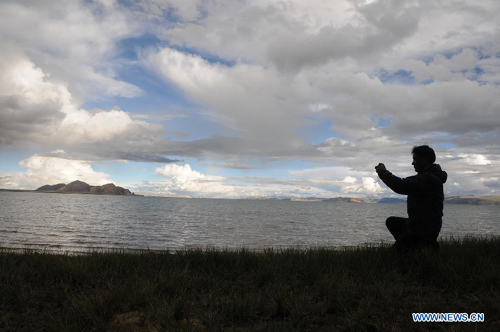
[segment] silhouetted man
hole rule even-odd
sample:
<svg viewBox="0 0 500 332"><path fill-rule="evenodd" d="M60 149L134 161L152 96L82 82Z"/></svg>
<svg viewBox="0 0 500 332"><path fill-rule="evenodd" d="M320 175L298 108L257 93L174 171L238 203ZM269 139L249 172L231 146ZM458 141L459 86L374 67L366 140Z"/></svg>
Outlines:
<svg viewBox="0 0 500 332"><path fill-rule="evenodd" d="M394 247L399 251L406 251L426 246L438 249L437 238L441 229L442 223L444 194L443 191L443 185L447 179L447 173L441 170L440 166L434 163L436 159L434 150L426 145L421 146L415 146L412 151L413 159L412 165L418 174L413 176L401 179L388 171L383 163L379 163L375 168L381 180L396 193L404 195L408 195L407 202L407 206L408 218L394 217L389 217L386 221L386 225L389 230L396 240Z"/></svg>

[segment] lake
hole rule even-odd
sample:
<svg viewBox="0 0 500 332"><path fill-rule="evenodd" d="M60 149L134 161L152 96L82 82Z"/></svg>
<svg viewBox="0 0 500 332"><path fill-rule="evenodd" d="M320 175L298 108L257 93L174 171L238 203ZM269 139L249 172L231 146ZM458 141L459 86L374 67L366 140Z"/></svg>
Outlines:
<svg viewBox="0 0 500 332"><path fill-rule="evenodd" d="M24 248L79 252L91 249L123 248L132 249L181 249L189 247L245 248L258 249L273 247L350 246L368 243L390 242L394 241L385 226L385 220L389 215L406 216L406 204L363 204L332 202L298 202L271 200L180 199L174 198L126 196L112 196L0 192L0 248ZM500 206L445 205L441 236L488 235L500 235Z"/></svg>

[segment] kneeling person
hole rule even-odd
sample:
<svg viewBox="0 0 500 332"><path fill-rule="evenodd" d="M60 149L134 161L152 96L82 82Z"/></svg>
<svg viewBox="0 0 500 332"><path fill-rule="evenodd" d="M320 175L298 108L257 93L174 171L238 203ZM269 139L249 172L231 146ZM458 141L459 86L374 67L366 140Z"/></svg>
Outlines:
<svg viewBox="0 0 500 332"><path fill-rule="evenodd" d="M444 194L443 189L443 185L447 179L447 173L441 170L441 167L435 163L436 158L434 150L426 145L414 147L412 151L413 159L412 165L413 165L417 175L405 178L399 178L387 170L384 164L381 163L374 167L380 178L390 189L399 194L408 195L407 202L407 206L408 218L393 217L389 217L386 222L387 227L396 240L395 248L401 251L405 251L427 246L438 248L437 238L441 229L442 223Z"/></svg>

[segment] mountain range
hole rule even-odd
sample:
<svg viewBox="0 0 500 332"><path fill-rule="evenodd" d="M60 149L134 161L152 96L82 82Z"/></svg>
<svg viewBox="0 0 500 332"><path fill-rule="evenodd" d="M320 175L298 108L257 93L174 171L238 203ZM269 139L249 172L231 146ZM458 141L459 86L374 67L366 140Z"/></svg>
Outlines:
<svg viewBox="0 0 500 332"><path fill-rule="evenodd" d="M281 200L284 200L306 202L334 202L357 203L376 203L380 204L395 203L406 203L406 198L396 198L392 197L378 198L366 197L358 198L346 197L324 198L310 197L308 198L285 198ZM500 196L483 196L479 197L473 196L467 196L463 197L459 196L448 196L450 197L445 197L444 204L474 205L500 205Z"/></svg>

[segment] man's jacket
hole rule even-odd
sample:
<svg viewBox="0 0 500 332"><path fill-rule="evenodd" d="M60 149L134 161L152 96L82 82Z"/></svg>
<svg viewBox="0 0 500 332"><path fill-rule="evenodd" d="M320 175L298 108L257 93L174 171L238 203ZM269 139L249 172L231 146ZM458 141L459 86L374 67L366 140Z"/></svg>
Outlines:
<svg viewBox="0 0 500 332"><path fill-rule="evenodd" d="M379 173L380 179L390 188L395 192L399 194L408 195L407 202L408 220L407 227L410 232L431 240L436 240L441 229L443 212L443 203L444 199L443 186L447 179L447 173L437 164L433 164L423 171L414 176L401 179L390 172L386 170Z"/></svg>

